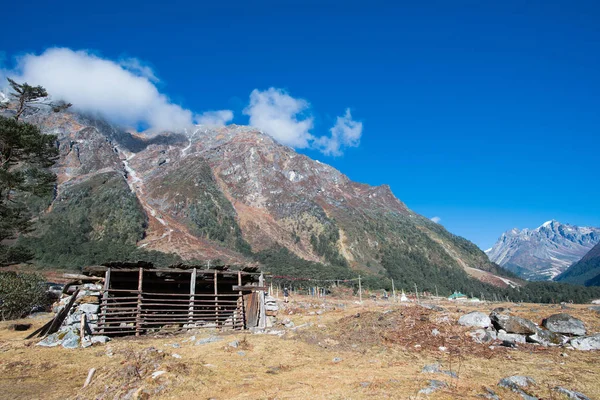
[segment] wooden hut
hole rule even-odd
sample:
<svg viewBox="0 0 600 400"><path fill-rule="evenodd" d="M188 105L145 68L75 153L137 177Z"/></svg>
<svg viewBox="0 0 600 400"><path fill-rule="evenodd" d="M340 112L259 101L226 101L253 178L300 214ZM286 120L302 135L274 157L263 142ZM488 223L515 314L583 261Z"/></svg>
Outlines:
<svg viewBox="0 0 600 400"><path fill-rule="evenodd" d="M139 335L159 330L167 326L174 326L184 329L208 327L223 329L248 329L254 327L263 327L265 318L263 276L258 270L258 266L219 266L206 269L200 267L181 264L166 268L156 268L152 264L144 262L131 263L125 262L116 262L83 268L84 275L103 277L103 288L100 292L97 326L92 333L102 335Z"/></svg>

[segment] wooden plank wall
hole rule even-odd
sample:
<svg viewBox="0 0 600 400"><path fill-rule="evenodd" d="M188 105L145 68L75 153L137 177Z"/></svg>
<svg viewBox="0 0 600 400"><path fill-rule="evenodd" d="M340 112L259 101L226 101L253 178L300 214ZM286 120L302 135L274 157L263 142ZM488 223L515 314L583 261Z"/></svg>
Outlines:
<svg viewBox="0 0 600 400"><path fill-rule="evenodd" d="M217 272L214 273L214 293L196 293L197 281L196 269L190 273L189 293L161 293L144 291L144 270L139 269L137 290L131 289L114 289L111 285L111 269L106 270L104 287L102 291L98 326L94 334L117 335L130 334L141 335L151 329L156 329L166 325L172 326L177 325L182 328L220 327L226 329L243 329L255 325L247 324L250 315L245 311L244 296L242 290L228 293L218 293L217 278ZM238 285L241 286L241 273L238 273ZM251 307L257 315L258 304ZM250 293L256 299L256 293Z"/></svg>

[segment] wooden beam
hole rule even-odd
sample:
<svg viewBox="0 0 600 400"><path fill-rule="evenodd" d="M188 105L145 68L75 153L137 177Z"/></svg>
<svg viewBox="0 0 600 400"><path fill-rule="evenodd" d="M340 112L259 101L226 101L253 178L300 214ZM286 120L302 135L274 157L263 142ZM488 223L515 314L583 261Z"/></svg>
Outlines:
<svg viewBox="0 0 600 400"><path fill-rule="evenodd" d="M218 321L219 316L218 309L219 308L218 301L218 285L217 278L218 274L216 269L214 272L214 285L215 305L215 316ZM218 327L218 322L217 325Z"/></svg>
<svg viewBox="0 0 600 400"><path fill-rule="evenodd" d="M233 285L232 290L251 292L262 291L266 291L268 287L264 286L247 286L237 285Z"/></svg>
<svg viewBox="0 0 600 400"><path fill-rule="evenodd" d="M244 306L243 292L240 288L239 291L238 306L239 310L242 324L242 329L246 329L246 322ZM238 286L242 288L242 277L240 271L238 271ZM234 285L234 289L235 291L235 287Z"/></svg>
<svg viewBox="0 0 600 400"><path fill-rule="evenodd" d="M142 304L142 293L143 279L143 275L144 269L140 267L139 269L138 282L138 291L137 308L136 321L135 336L139 336L141 332L142 316L141 318Z"/></svg>
<svg viewBox="0 0 600 400"><path fill-rule="evenodd" d="M104 292L102 297L102 301L100 306L101 310L100 309L101 313L100 325L104 325L104 321L102 318L102 313L103 315L106 311L107 306L110 287L110 283L111 269L109 268L108 267L105 273ZM104 329L103 328L100 332L100 333L104 333Z"/></svg>

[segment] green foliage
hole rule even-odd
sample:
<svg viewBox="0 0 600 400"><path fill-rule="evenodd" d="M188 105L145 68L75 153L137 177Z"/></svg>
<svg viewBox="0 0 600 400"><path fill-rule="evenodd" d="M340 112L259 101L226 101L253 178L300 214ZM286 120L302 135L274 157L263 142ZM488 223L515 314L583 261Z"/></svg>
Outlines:
<svg viewBox="0 0 600 400"><path fill-rule="evenodd" d="M58 111L71 105L63 104L59 106L40 102L49 95L42 86L35 87L8 79L12 91L9 95L12 101L8 104L4 104L3 108L11 109L13 117L0 116L0 266L28 260L31 255L26 253L23 248L10 249L7 240L12 240L31 229L31 218L44 201L39 202L36 198L48 198L54 190L55 176L48 168L53 165L58 156L55 136L42 134L37 126L18 120L23 113L41 105L49 105Z"/></svg>
<svg viewBox="0 0 600 400"><path fill-rule="evenodd" d="M324 258L329 264L347 267L348 265L347 261L339 252L337 245L340 238L339 231L336 225L328 219L324 225L324 230L317 236L313 234L310 238L311 245L316 254Z"/></svg>
<svg viewBox="0 0 600 400"><path fill-rule="evenodd" d="M356 272L351 270L347 266L337 265L326 265L319 263L305 260L297 256L284 247L276 247L276 248L260 251L254 255L255 259L264 266L264 270L275 276L280 276L292 278L316 279L325 280L330 279L335 280L340 279L350 279L358 276ZM299 281L283 278L278 279L283 283L294 282L295 287L304 286L313 286L307 281Z"/></svg>
<svg viewBox="0 0 600 400"><path fill-rule="evenodd" d="M158 193L162 196L173 197L178 195L185 196L183 201L178 198L171 198L172 203L179 205L175 212L184 214L188 222L188 226L194 235L218 242L227 247L245 254L251 254L251 246L242 238L242 232L237 222L237 215L232 205L219 188L208 162L200 157L188 160L178 168L162 177L160 183L156 184L164 193Z"/></svg>
<svg viewBox="0 0 600 400"><path fill-rule="evenodd" d="M179 257L174 255L140 249L136 248L136 242L142 238L147 224L146 217L141 206L119 173L110 172L96 175L84 182L66 188L54 205L52 211L42 218L35 235L20 239L20 243L34 253L36 262L39 266L69 269L77 269L87 265L99 264L110 261L132 261L145 260L161 265L168 265L182 261Z"/></svg>
<svg viewBox="0 0 600 400"><path fill-rule="evenodd" d="M23 318L31 312L34 307L40 306L46 308L51 304L51 300L46 290L45 281L42 276L35 274L18 273L10 271L0 271L0 316L3 320Z"/></svg>

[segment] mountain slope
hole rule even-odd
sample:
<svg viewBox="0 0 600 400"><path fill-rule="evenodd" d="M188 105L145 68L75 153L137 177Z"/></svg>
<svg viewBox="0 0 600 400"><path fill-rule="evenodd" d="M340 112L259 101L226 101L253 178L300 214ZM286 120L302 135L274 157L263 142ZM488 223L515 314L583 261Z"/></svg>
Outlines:
<svg viewBox="0 0 600 400"><path fill-rule="evenodd" d="M353 182L334 168L311 159L275 142L271 137L253 128L234 125L222 128L195 127L192 131L141 136L121 130L100 120L72 113L59 114L39 114L29 118L44 131L58 135L61 157L55 168L59 178L57 196L49 210L41 217L36 237L44 237L44 228L58 211L63 212L58 206L75 185L102 186L97 182L107 179L120 190L113 192L112 205L122 204L132 197L136 218L123 219L131 233L121 239L141 249L175 253L184 259L219 260L227 262L248 262L259 252L265 259L278 259L284 254L322 265L322 269L338 276L344 271L358 271L386 278L400 277L403 271L458 271L457 280L466 280L466 273L501 286L513 285L509 280L494 275L503 272L473 244L410 210L385 185L376 187ZM101 241L108 227L100 221L90 221L86 237L92 241ZM88 200L84 203L90 208L90 215L114 215L103 210L111 205ZM290 253L280 253L282 247ZM266 254L279 254L274 258Z"/></svg>
<svg viewBox="0 0 600 400"><path fill-rule="evenodd" d="M556 281L575 284L582 284L588 286L600 286L600 243L599 243L591 249L582 259L572 265L565 271L555 278Z"/></svg>
<svg viewBox="0 0 600 400"><path fill-rule="evenodd" d="M529 280L548 280L555 277L565 270L573 263L579 260L595 245L600 241L600 228L580 227L560 223L552 220L533 230L526 229L522 230L514 229L503 234L492 248L486 252L492 261L515 273Z"/></svg>

